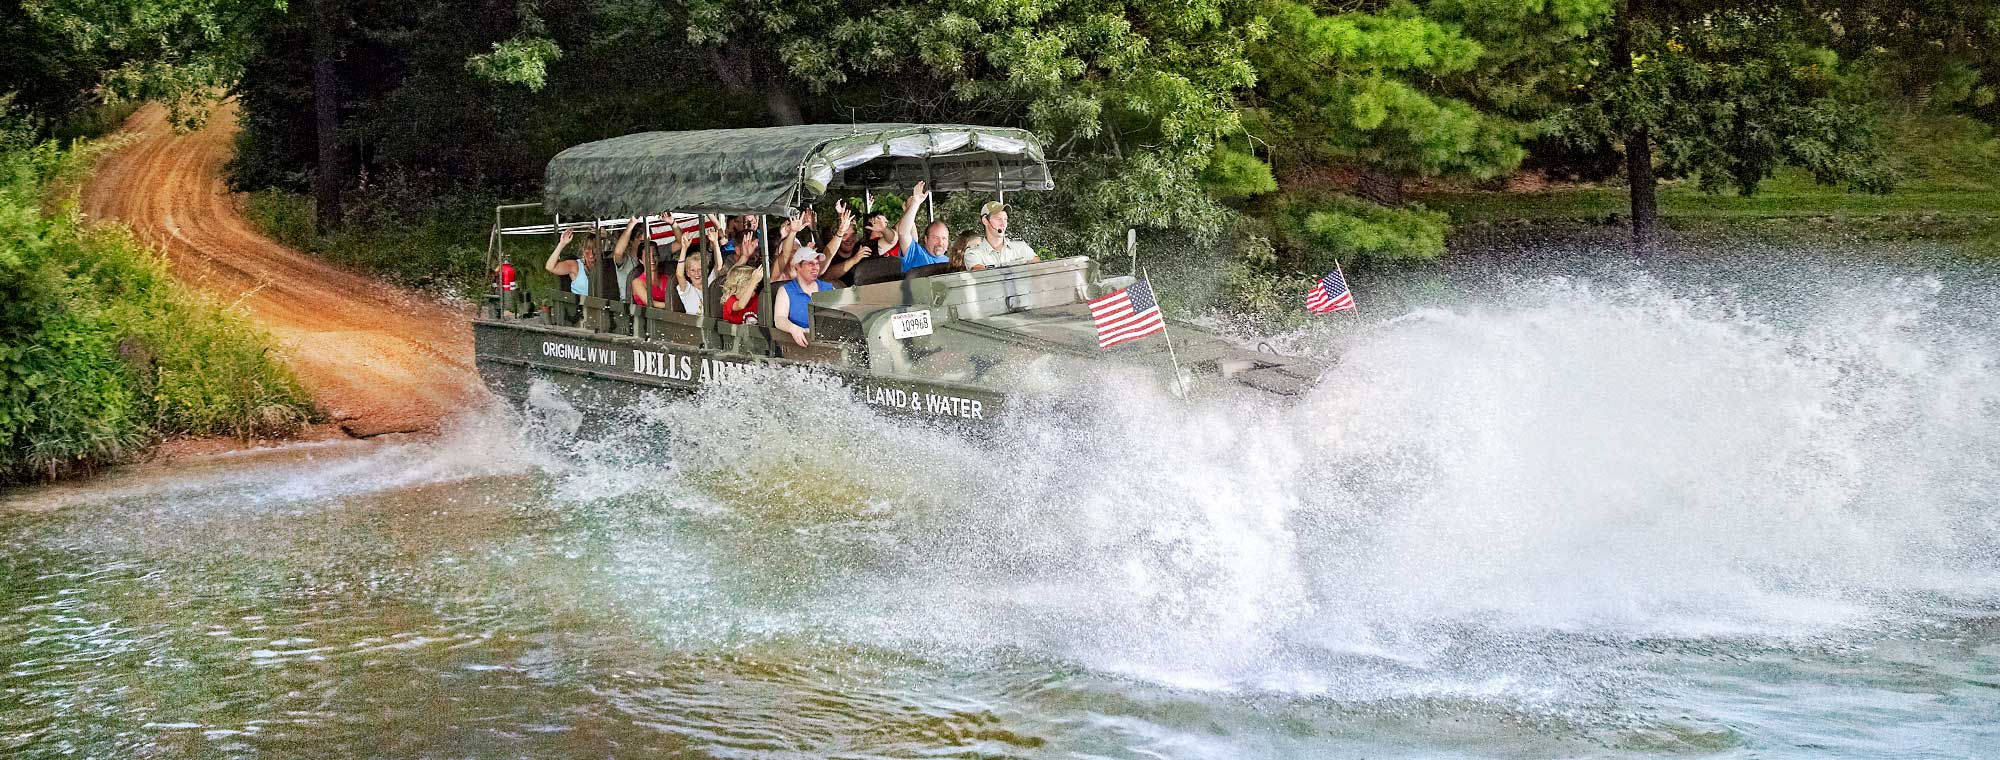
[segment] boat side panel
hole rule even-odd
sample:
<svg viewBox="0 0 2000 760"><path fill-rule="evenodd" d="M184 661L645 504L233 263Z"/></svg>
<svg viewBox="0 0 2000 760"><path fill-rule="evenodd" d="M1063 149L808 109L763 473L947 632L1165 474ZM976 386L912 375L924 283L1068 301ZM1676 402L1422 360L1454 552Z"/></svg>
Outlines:
<svg viewBox="0 0 2000 760"><path fill-rule="evenodd" d="M950 383L879 377L812 364L731 354L685 346L498 320L479 320L474 323L475 356L478 369L499 395L520 403L536 377L550 377L564 387L628 386L638 390L658 390L691 393L707 387L741 384L761 372L798 372L837 380L858 400L886 413L917 419L982 424L997 420L1007 408L1005 395L989 389ZM614 398L610 403L628 403Z"/></svg>

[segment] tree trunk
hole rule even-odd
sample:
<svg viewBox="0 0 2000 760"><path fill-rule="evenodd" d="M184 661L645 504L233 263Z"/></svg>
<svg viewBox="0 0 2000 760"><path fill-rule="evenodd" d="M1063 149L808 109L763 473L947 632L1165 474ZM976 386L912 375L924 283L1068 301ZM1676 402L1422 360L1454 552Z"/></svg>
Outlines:
<svg viewBox="0 0 2000 760"><path fill-rule="evenodd" d="M1632 247L1635 253L1648 253L1654 249L1657 215L1656 177L1653 169L1649 126L1629 116L1621 129L1624 141L1631 216ZM1616 18L1615 32L1610 47L1611 64L1620 80L1629 80L1633 71L1633 58L1631 50L1632 22L1641 0L1626 0Z"/></svg>
<svg viewBox="0 0 2000 760"><path fill-rule="evenodd" d="M345 175L339 141L339 94L336 60L338 52L335 23L339 16L336 5L341 0L315 0L312 35L313 73L313 97L316 123L317 169L314 181L314 193L319 232L323 234L337 227L342 219L341 196Z"/></svg>
<svg viewBox="0 0 2000 760"><path fill-rule="evenodd" d="M1363 169L1358 182L1358 190L1361 195L1384 206L1396 207L1404 204L1403 181L1401 177L1384 170L1372 167Z"/></svg>
<svg viewBox="0 0 2000 760"><path fill-rule="evenodd" d="M1649 129L1641 123L1628 131L1626 137L1626 160L1630 199L1632 243L1635 253L1651 253L1657 245L1656 230L1658 214L1655 173L1652 164Z"/></svg>

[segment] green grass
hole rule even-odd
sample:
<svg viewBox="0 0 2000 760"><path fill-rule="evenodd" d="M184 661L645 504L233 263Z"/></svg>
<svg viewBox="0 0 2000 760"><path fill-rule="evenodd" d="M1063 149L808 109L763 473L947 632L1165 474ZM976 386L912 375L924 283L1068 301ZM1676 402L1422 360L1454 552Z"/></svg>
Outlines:
<svg viewBox="0 0 2000 760"><path fill-rule="evenodd" d="M1766 218L1833 217L1988 217L2000 215L2000 192L1932 192L1898 191L1882 196L1836 192L1790 192L1766 191L1750 197L1708 195L1688 188L1667 185L1659 195L1662 218L1692 220L1732 220ZM1519 220L1596 220L1623 219L1629 212L1629 200L1623 187L1523 193L1467 193L1427 194L1413 199L1429 209L1446 212L1455 223Z"/></svg>
<svg viewBox="0 0 2000 760"><path fill-rule="evenodd" d="M260 190L245 195L244 213L263 233L280 243L301 250L308 250L314 245L315 229L313 204L305 196L278 190Z"/></svg>
<svg viewBox="0 0 2000 760"><path fill-rule="evenodd" d="M1991 127L1960 117L1912 117L1893 123L1885 155L1900 177L1898 188L1886 195L1854 193L1817 184L1803 172L1786 169L1763 184L1754 196L1705 194L1688 183L1665 183L1660 190L1660 211L1670 227L1764 219L1809 219L1822 222L1870 224L1897 229L1910 236L1965 240L1980 251L1998 248L1991 219L2000 218L2000 140ZM1630 210L1625 186L1558 188L1543 192L1457 192L1422 194L1413 198L1425 207L1446 212L1455 223L1623 220Z"/></svg>
<svg viewBox="0 0 2000 760"><path fill-rule="evenodd" d="M190 435L278 436L291 433L314 414L308 396L270 352L271 340L237 315L179 285L169 276L164 260L121 226L91 223L77 213L74 190L99 145L64 149L55 142L31 143L23 130L0 125L0 282L0 383L0 483L73 474L135 457L162 438Z"/></svg>

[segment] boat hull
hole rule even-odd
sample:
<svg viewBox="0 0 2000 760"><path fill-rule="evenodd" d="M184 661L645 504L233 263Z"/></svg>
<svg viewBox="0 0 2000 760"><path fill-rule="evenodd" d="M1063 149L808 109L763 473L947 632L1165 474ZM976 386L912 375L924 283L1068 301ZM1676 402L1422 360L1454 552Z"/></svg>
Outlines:
<svg viewBox="0 0 2000 760"><path fill-rule="evenodd" d="M855 400L888 415L956 426L984 427L995 423L1009 412L1008 394L992 389L969 385L877 376L842 367L744 355L684 345L513 320L480 319L474 321L475 361L482 378L495 394L517 405L526 402L537 380L553 384L566 400L588 411L613 412L641 401L647 395L684 395L751 382L765 373L795 373L830 379L845 387Z"/></svg>

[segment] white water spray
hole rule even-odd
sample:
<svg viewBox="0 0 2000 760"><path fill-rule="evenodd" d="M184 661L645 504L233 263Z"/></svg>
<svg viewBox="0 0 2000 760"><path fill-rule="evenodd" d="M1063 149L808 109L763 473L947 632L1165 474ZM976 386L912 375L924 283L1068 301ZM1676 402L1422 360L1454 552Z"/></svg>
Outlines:
<svg viewBox="0 0 2000 760"><path fill-rule="evenodd" d="M1991 335L1964 332L1938 303L1936 281L1894 282L1845 292L1839 307L1777 316L1748 314L1729 293L1687 297L1643 276L1612 285L1568 277L1514 282L1490 302L1423 308L1361 331L1315 391L1293 406L1246 394L1188 405L1162 394L1135 393L1133 378L1094 378L1094 418L1034 418L981 443L905 428L845 402L835 390L788 382L652 409L646 435L671 435L681 446L676 465L757 530L791 533L818 522L880 538L862 566L843 568L838 578L809 578L807 624L888 646L934 650L1039 653L1192 686L1316 689L1330 658L1365 657L1422 667L1464 627L1622 637L1797 636L1875 622L1929 593L1987 598L2000 583L2000 533L1991 508L2000 489L2000 382Z"/></svg>

